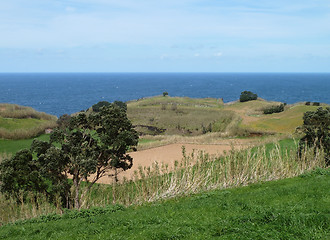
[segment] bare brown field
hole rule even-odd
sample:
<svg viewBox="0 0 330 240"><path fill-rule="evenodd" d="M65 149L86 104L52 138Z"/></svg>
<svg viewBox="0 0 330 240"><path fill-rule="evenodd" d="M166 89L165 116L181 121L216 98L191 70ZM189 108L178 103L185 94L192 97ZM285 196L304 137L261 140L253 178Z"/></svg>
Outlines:
<svg viewBox="0 0 330 240"><path fill-rule="evenodd" d="M225 140L221 140L215 144L197 144L177 143L148 149L130 153L130 156L133 157L133 167L125 172L121 172L118 176L119 180L123 180L123 178L130 179L134 178L134 172L139 171L140 167L145 168L151 167L156 162L160 165L168 165L169 169L173 168L175 161L179 161L183 158L182 152L182 148L184 145L185 149L186 155L190 155L194 152L197 153L202 151L211 155L222 155L226 151L233 149L241 149L253 146L256 142L250 139L229 139ZM100 179L97 183L112 184L112 177L107 177L107 176Z"/></svg>

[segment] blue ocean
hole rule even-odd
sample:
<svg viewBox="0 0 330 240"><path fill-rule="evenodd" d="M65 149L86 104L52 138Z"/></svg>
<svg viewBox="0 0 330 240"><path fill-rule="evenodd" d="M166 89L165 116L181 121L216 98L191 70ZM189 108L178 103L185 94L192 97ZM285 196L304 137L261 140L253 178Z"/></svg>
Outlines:
<svg viewBox="0 0 330 240"><path fill-rule="evenodd" d="M40 111L59 116L66 113L70 114L87 108L100 101L107 101L111 102L116 100L127 101L151 96L160 95L166 90L170 96L185 96L195 98L223 98L225 102L237 100L242 91L247 90L257 93L259 97L269 100L290 103L305 101L321 102L330 104L330 73L214 73L16 73L0 73L0 103L13 103L32 107Z"/></svg>

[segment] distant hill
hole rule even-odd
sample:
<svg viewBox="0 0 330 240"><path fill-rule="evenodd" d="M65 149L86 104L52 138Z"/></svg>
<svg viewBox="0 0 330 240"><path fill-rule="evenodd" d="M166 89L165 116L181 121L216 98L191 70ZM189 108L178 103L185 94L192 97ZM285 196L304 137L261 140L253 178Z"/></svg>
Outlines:
<svg viewBox="0 0 330 240"><path fill-rule="evenodd" d="M50 115L43 112L39 112L30 107L21 106L14 104L0 103L0 138L9 139L24 139L34 137L39 135L45 132L45 129L55 127L57 118L56 116Z"/></svg>

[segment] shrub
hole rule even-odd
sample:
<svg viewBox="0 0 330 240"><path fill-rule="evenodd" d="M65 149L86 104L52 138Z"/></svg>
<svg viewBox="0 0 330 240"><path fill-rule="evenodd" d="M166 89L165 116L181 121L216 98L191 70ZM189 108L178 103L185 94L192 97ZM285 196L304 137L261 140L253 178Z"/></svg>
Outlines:
<svg viewBox="0 0 330 240"><path fill-rule="evenodd" d="M303 149L307 147L314 146L319 149L323 149L325 153L325 157L326 165L329 166L330 164L330 108L328 107L324 109L321 107L314 111L309 111L304 114L303 119L303 125L300 129L306 136L302 137L299 143L299 155Z"/></svg>
<svg viewBox="0 0 330 240"><path fill-rule="evenodd" d="M99 112L101 107L108 106L109 106L112 104L107 101L101 101L99 102L98 103L93 105L92 108L94 112Z"/></svg>
<svg viewBox="0 0 330 240"><path fill-rule="evenodd" d="M283 105L283 103L277 106L271 106L267 108L263 109L263 113L266 114L270 114L282 112L284 111L285 102Z"/></svg>
<svg viewBox="0 0 330 240"><path fill-rule="evenodd" d="M57 121L58 127L63 129L69 126L70 120L71 120L71 116L67 114L65 114L61 116L60 117Z"/></svg>
<svg viewBox="0 0 330 240"><path fill-rule="evenodd" d="M119 101L115 101L114 100L113 105L118 107L126 112L127 110L127 104L125 102Z"/></svg>
<svg viewBox="0 0 330 240"><path fill-rule="evenodd" d="M168 92L164 91L166 92L163 92L163 97L168 96Z"/></svg>
<svg viewBox="0 0 330 240"><path fill-rule="evenodd" d="M320 103L318 102L313 102L313 106L320 106Z"/></svg>
<svg viewBox="0 0 330 240"><path fill-rule="evenodd" d="M308 106L312 104L310 103L312 102L308 101L304 104Z"/></svg>
<svg viewBox="0 0 330 240"><path fill-rule="evenodd" d="M253 93L250 91L243 91L240 96L240 102L244 102L248 101L255 100L258 98L257 94Z"/></svg>

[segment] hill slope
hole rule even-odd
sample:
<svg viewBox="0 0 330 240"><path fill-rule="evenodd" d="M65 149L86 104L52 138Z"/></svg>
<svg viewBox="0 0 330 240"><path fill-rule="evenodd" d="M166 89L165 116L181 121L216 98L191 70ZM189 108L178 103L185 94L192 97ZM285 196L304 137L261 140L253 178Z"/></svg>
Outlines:
<svg viewBox="0 0 330 240"><path fill-rule="evenodd" d="M44 132L45 129L55 127L57 118L54 116L41 112L39 112L29 107L21 106L14 104L6 104L0 103L0 138L9 139L24 139L34 137Z"/></svg>
<svg viewBox="0 0 330 240"><path fill-rule="evenodd" d="M218 191L214 191L185 198L179 198L143 206L124 208L117 207L105 209L95 209L58 216L49 216L42 219L4 226L0 228L0 239L212 239L216 238L223 239L328 239L330 235L330 211L328 207L330 202L330 171L320 169L312 173L290 179L251 185L247 187Z"/></svg>

